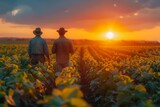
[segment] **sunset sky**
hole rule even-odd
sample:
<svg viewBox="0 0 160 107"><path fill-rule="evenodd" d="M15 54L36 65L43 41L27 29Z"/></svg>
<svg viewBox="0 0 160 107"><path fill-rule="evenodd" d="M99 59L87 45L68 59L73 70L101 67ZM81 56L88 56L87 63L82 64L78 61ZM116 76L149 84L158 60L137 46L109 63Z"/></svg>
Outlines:
<svg viewBox="0 0 160 107"><path fill-rule="evenodd" d="M56 30L60 27L65 27L68 31L66 35L68 38L75 39L86 39L99 40L103 40L108 39L104 36L108 32L113 32L115 35L115 40L160 40L160 0L0 0L0 37L13 37L26 38L30 38L34 37L33 33L32 33L35 27L41 27L43 32L42 37L47 38L57 38L58 36Z"/></svg>

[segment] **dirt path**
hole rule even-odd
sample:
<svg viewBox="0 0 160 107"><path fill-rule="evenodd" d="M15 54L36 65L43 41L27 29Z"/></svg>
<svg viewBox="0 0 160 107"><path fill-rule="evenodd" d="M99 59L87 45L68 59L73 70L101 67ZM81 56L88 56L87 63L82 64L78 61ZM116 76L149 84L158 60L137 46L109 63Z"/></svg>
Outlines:
<svg viewBox="0 0 160 107"><path fill-rule="evenodd" d="M82 47L80 51L80 63L79 72L81 77L81 81L80 86L81 84L81 90L82 90L84 94L84 98L92 107L96 107L93 105L95 105L93 101L90 96L91 96L91 92L89 88L89 80L87 79L84 65L84 61L82 59L84 55L84 48Z"/></svg>

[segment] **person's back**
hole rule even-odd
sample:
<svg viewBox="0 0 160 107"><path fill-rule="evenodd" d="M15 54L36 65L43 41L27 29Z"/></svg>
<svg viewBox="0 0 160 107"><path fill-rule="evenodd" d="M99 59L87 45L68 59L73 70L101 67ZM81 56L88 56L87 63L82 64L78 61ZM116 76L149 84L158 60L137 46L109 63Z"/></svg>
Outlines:
<svg viewBox="0 0 160 107"><path fill-rule="evenodd" d="M43 49L45 42L45 40L38 36L35 37L30 40L31 49L30 47L31 51L31 54L44 54L45 52L44 51L46 50Z"/></svg>
<svg viewBox="0 0 160 107"><path fill-rule="evenodd" d="M53 48L52 52L56 54L56 61L60 64L68 63L69 59L69 54L72 53L73 53L73 49L71 41L64 37L60 37L59 39L55 40L54 44L55 48Z"/></svg>
<svg viewBox="0 0 160 107"><path fill-rule="evenodd" d="M41 29L40 28L36 28L33 32L36 36L30 40L28 49L28 53L31 59L31 64L34 65L38 64L39 62L43 63L45 62L45 58L44 55L46 55L46 58L47 56L49 63L50 61L49 55L48 48L46 41L43 39L42 39L40 35L42 35Z"/></svg>
<svg viewBox="0 0 160 107"><path fill-rule="evenodd" d="M69 56L71 52L71 55L74 51L73 46L71 41L64 36L64 35L66 31L65 32L64 28L60 28L60 30L58 30L58 31L60 35L60 37L54 41L54 43L52 49L52 53L55 53L56 55L56 71L59 72L64 68L70 65L69 62Z"/></svg>

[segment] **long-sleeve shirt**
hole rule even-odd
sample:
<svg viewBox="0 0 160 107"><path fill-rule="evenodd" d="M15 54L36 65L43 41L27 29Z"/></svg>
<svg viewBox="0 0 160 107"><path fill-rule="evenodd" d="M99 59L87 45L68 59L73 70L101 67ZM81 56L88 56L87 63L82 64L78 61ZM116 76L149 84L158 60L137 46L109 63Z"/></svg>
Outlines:
<svg viewBox="0 0 160 107"><path fill-rule="evenodd" d="M29 43L28 52L29 55L38 54L42 54L49 55L48 48L46 41L39 36L35 36L37 37L32 38Z"/></svg>
<svg viewBox="0 0 160 107"><path fill-rule="evenodd" d="M64 64L69 62L69 54L74 52L73 46L72 42L68 39L64 37L60 37L54 41L52 49L52 53L55 53L56 55L56 62L59 64Z"/></svg>

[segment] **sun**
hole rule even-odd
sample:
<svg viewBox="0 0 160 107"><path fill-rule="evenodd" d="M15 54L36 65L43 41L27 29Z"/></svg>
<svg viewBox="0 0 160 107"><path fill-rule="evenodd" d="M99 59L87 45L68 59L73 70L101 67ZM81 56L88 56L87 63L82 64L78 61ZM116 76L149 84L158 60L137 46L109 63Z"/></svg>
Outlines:
<svg viewBox="0 0 160 107"><path fill-rule="evenodd" d="M104 35L109 39L114 39L115 35L113 32L108 32Z"/></svg>

